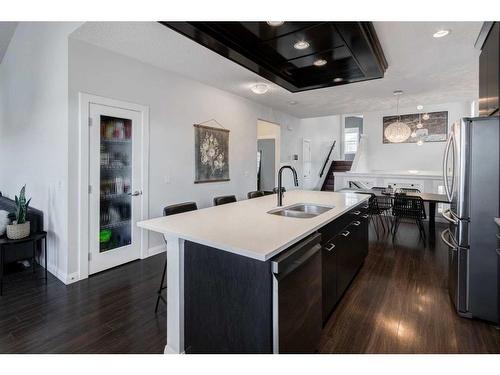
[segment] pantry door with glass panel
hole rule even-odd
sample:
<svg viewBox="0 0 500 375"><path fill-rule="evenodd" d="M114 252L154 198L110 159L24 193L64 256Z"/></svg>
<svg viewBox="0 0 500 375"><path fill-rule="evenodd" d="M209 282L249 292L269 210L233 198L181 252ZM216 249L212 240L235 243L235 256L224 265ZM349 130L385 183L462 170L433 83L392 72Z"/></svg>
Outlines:
<svg viewBox="0 0 500 375"><path fill-rule="evenodd" d="M140 258L141 250L140 230L135 223L141 219L142 196L141 177L142 173L141 166L142 125L140 112L109 106L90 103L90 112L89 176L89 236L89 274L96 273Z"/></svg>

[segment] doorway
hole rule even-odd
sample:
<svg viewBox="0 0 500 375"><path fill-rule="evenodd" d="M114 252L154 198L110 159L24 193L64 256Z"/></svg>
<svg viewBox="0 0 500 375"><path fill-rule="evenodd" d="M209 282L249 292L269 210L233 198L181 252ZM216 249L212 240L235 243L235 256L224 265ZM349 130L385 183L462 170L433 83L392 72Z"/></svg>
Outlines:
<svg viewBox="0 0 500 375"><path fill-rule="evenodd" d="M276 186L276 178L280 163L280 126L274 123L258 119L257 126L257 190L264 191L272 191Z"/></svg>
<svg viewBox="0 0 500 375"><path fill-rule="evenodd" d="M80 101L82 117L87 116L88 125L85 130L81 125L82 164L80 170L82 185L86 182L88 189L80 194L81 209L80 216L81 222L80 245L80 278L138 259L144 258L147 251L147 235L137 226L137 222L148 217L147 187L148 173L148 128L147 107L83 94Z"/></svg>

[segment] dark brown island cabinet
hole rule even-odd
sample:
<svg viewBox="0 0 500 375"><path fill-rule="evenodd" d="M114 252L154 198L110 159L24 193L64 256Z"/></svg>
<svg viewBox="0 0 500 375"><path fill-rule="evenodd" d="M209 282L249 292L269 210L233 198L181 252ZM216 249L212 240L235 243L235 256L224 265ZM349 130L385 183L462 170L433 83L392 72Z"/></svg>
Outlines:
<svg viewBox="0 0 500 375"><path fill-rule="evenodd" d="M323 327L361 267L368 252L368 229L369 219L367 202L364 201L269 260L261 261L187 241L184 248L184 328L186 353L313 353L317 351Z"/></svg>
<svg viewBox="0 0 500 375"><path fill-rule="evenodd" d="M480 34L476 43L476 47L481 49L479 64L479 114L481 117L494 116L499 116L500 67L499 63L500 43L500 22L485 22L481 30Z"/></svg>

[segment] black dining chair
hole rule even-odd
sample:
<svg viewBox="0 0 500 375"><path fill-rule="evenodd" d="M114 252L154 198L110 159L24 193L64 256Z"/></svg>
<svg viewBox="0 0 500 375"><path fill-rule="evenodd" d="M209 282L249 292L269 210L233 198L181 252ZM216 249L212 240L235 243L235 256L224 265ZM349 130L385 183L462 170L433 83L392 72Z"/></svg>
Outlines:
<svg viewBox="0 0 500 375"><path fill-rule="evenodd" d="M215 206L217 206L230 203L237 202L235 195L226 195L228 196L223 196L215 197L213 200L214 207Z"/></svg>
<svg viewBox="0 0 500 375"><path fill-rule="evenodd" d="M426 236L423 222L426 218L426 215L424 206L424 202L421 197L415 196L409 196L402 194L396 194L394 198L392 213L394 217L392 228L393 241L394 241L399 225L402 220L407 220L411 222L415 222L419 230L420 237L423 238L424 244L424 248L426 243Z"/></svg>
<svg viewBox="0 0 500 375"><path fill-rule="evenodd" d="M370 189L381 193L375 198L377 199L378 207L382 212L383 215L386 219L386 223L389 229L390 224L390 220L393 198L389 195L383 195L382 192L383 192L388 188L383 187L379 187L375 186Z"/></svg>
<svg viewBox="0 0 500 375"><path fill-rule="evenodd" d="M168 216L182 213L197 210L197 204L194 202L187 202L183 203L175 204L164 207L163 212L163 216ZM155 313L157 313L159 305L161 299L166 305L167 303L162 294L163 290L167 288L164 284L167 267L167 258L165 258L165 261L161 280L160 287L157 292L158 293L155 309ZM165 242L166 244L166 240L164 238Z"/></svg>
<svg viewBox="0 0 500 375"><path fill-rule="evenodd" d="M370 196L368 203L368 210L369 220L373 225L375 231L377 235L377 239L379 239L379 231L381 226L385 233L385 228L383 220L381 216L383 212L379 207L377 197L374 193L362 192L354 191L354 193L361 194L366 194ZM378 218L378 224L376 223Z"/></svg>
<svg viewBox="0 0 500 375"><path fill-rule="evenodd" d="M247 198L250 199L261 197L265 195L263 191L252 191L247 193Z"/></svg>

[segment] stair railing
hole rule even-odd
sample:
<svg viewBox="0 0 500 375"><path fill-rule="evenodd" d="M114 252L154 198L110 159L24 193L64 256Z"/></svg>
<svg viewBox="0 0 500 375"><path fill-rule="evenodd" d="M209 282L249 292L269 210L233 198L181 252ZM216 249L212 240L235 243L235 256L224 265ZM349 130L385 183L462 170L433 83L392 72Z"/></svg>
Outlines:
<svg viewBox="0 0 500 375"><path fill-rule="evenodd" d="M336 143L336 141L335 139L330 149L323 165L320 172L319 176L320 178L323 176L324 172L329 160Z"/></svg>

